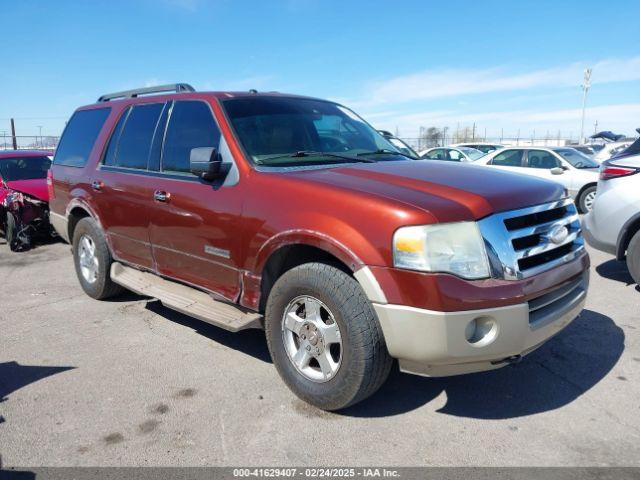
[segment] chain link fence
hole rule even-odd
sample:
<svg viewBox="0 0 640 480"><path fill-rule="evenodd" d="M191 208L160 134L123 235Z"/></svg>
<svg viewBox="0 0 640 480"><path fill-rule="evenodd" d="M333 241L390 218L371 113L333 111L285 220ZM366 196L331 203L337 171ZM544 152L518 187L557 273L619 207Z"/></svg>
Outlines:
<svg viewBox="0 0 640 480"><path fill-rule="evenodd" d="M16 136L15 139L17 149L32 149L53 150L57 147L60 136ZM13 136L4 134L6 135L0 135L0 150L9 150L14 148Z"/></svg>

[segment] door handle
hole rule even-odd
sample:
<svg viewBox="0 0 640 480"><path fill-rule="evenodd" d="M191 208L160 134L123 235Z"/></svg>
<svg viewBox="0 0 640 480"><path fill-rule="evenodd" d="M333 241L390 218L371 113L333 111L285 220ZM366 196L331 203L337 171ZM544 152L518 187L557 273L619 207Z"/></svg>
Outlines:
<svg viewBox="0 0 640 480"><path fill-rule="evenodd" d="M170 193L163 191L158 190L154 192L154 200L159 202L163 202L165 203L169 201L170 197Z"/></svg>
<svg viewBox="0 0 640 480"><path fill-rule="evenodd" d="M93 181L91 184L92 189L96 190L94 191L99 191L103 188L104 184L102 181Z"/></svg>

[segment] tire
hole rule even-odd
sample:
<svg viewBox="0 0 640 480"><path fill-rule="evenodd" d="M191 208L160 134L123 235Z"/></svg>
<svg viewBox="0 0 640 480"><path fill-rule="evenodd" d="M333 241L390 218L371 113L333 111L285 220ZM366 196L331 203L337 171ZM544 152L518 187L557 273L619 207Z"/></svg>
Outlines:
<svg viewBox="0 0 640 480"><path fill-rule="evenodd" d="M577 203L579 211L584 214L588 213L593 207L593 202L595 199L596 190L596 186L592 185L584 189L579 196Z"/></svg>
<svg viewBox="0 0 640 480"><path fill-rule="evenodd" d="M82 287L86 294L95 299L102 300L116 295L125 290L119 285L114 283L110 277L110 268L113 261L104 234L92 218L87 217L80 220L75 227L72 244L74 263L77 276Z"/></svg>
<svg viewBox="0 0 640 480"><path fill-rule="evenodd" d="M11 212L6 212L5 229L5 238L8 245L11 251L15 252L19 251L21 246L18 237L17 225L15 219L15 218Z"/></svg>
<svg viewBox="0 0 640 480"><path fill-rule="evenodd" d="M276 281L267 300L265 326L268 347L276 369L289 388L301 399L321 409L331 411L345 408L367 398L379 389L386 380L391 370L392 360L388 353L382 331L372 306L357 281L352 277L335 267L318 263L307 263L289 270ZM322 353L310 359L307 367L300 368L294 364L294 351L303 352L310 346L313 350L322 348ZM285 325L285 313L296 311L291 322L299 329L297 335ZM326 355L331 355L334 362L329 362L335 370L327 377L319 362L327 366ZM321 319L319 324L317 315L308 314L312 304L318 306ZM339 338L339 343L331 343L334 338ZM340 335L335 335L336 327ZM314 333L315 324L319 326ZM321 331L326 334L317 335Z"/></svg>
<svg viewBox="0 0 640 480"><path fill-rule="evenodd" d="M629 271L633 279L636 283L640 285L640 232L638 230L632 238L627 248L626 261Z"/></svg>

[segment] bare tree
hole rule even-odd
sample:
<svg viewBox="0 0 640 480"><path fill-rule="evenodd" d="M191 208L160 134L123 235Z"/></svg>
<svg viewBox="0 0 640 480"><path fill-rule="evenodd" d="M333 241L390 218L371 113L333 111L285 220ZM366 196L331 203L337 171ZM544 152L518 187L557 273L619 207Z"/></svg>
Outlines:
<svg viewBox="0 0 640 480"><path fill-rule="evenodd" d="M442 132L439 128L433 127L424 128L426 127L420 127L420 136L419 140L421 148L429 148L437 146L440 146L439 143L443 136Z"/></svg>

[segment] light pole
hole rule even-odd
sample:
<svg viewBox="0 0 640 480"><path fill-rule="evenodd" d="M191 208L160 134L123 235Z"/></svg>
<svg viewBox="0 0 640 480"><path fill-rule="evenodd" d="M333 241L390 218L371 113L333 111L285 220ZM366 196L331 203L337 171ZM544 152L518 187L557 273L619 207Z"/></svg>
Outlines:
<svg viewBox="0 0 640 480"><path fill-rule="evenodd" d="M43 146L42 135L42 125L37 125L38 129L39 129L40 145L41 146Z"/></svg>
<svg viewBox="0 0 640 480"><path fill-rule="evenodd" d="M583 92L582 111L580 138L579 143L584 145L584 126L585 116L586 102L588 91L591 85L591 79L592 69L587 67L584 72L584 81L582 85Z"/></svg>

